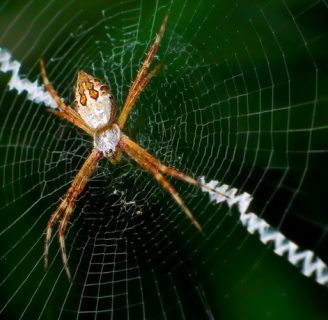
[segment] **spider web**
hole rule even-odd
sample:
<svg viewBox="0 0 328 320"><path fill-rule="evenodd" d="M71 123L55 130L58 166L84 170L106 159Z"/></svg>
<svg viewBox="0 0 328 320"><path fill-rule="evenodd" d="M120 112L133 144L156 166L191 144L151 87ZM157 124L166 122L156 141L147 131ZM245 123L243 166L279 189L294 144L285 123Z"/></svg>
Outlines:
<svg viewBox="0 0 328 320"><path fill-rule="evenodd" d="M90 318L135 319L264 319L325 318L327 293L327 212L325 199L327 195L328 115L327 27L328 5L326 1L258 1L248 4L241 1L143 1L52 1L42 3L31 1L4 1L0 6L0 111L1 224L0 235L0 310L1 318L40 319ZM125 132L165 164L176 168L230 195L229 200L177 181L170 180L204 228L204 235L199 234L165 191L160 188L148 173L144 172L126 157L117 167L102 161L78 201L66 237L66 242L73 282L69 284L63 270L56 235L51 243L49 271L43 269L44 231L48 220L93 146L89 137L46 111L57 107L42 87L38 59L44 57L49 78L64 101L70 104L78 70L84 70L109 83L117 104L121 106L147 49L151 44L164 16L169 11L171 17L153 65L162 63L161 70L139 99L129 118Z"/></svg>

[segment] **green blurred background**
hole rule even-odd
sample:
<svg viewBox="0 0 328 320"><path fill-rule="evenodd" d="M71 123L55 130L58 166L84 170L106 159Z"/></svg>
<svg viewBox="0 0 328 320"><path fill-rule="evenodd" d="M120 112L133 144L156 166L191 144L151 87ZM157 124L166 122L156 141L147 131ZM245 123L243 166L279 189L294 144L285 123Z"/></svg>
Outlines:
<svg viewBox="0 0 328 320"><path fill-rule="evenodd" d="M207 179L216 179L254 195L251 209L302 247L314 251L327 262L326 212L328 135L327 94L327 24L328 10L326 2L290 1L150 1L55 1L46 3L39 1L7 1L0 5L0 47L8 49L22 65L21 73L31 80L40 79L38 60L43 56L55 87L67 101L71 100L76 71L84 69L109 82L118 105L122 104L134 75L166 12L170 10L170 18L156 61L163 63L163 69L143 95L127 126L127 133L163 161L197 177L204 174ZM126 318L126 308L130 318L167 319L328 319L327 289L305 277L284 258L277 256L255 236L249 236L238 220L237 210L211 204L203 194L180 183L175 184L194 213L201 213L200 220L205 226L205 238L198 235L167 196L159 191L148 175L134 169L133 163L126 161L121 168L103 164L81 200L67 242L73 251L69 264L77 271L79 280L70 288L63 275L44 273L42 262L43 232L48 219L91 146L89 139L68 125L56 120L41 107L28 101L25 94L8 91L9 74L0 73L1 99L1 221L1 310L4 317L53 319L62 318ZM130 222L132 226L126 233L127 247L120 235L110 234L106 243L126 252L126 270L135 268L129 257L137 255L138 273L135 277L143 283L142 290L133 281L132 270L122 276L123 289L106 278L93 278L88 265L88 254L95 250L85 234L97 240L88 218L88 213L96 212L93 222L106 238L111 219L118 219L116 226L125 221L113 191L116 187L126 191L131 199L135 193L143 206L143 216ZM99 282L98 291L87 291L87 283ZM58 273L61 267L60 257L52 255ZM75 248L83 248L83 260L78 260ZM127 291L130 300L119 301L120 294ZM107 297L111 295L118 297L110 306ZM122 260L112 261L108 252L108 264L119 264ZM155 212L159 212L162 218L151 220ZM97 316L82 310L99 310ZM144 305L140 307L140 289ZM56 240L51 246L55 253ZM96 304L97 297L105 298Z"/></svg>

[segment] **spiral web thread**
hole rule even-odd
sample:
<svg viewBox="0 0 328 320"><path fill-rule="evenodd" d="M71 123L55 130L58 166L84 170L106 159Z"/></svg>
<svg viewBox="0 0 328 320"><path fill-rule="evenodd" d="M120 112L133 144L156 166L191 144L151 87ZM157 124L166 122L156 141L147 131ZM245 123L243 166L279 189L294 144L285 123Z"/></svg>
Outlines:
<svg viewBox="0 0 328 320"><path fill-rule="evenodd" d="M23 319L52 317L88 319L109 316L113 319L150 318L215 318L231 301L233 312L224 318L237 318L234 293L242 289L238 299L245 305L256 304L252 295L254 277L262 271L261 290L277 291L266 303L256 302L257 317L262 319L271 312L270 303L280 310L293 308L300 310L307 305L289 299L301 292L318 306L328 283L328 276L325 253L326 233L324 194L327 120L324 116L327 103L325 57L321 57L328 32L325 26L315 25L328 14L327 1L297 4L290 1L266 1L259 5L242 2L216 2L210 7L207 1L159 1L150 2L131 0L104 4L96 0L92 5L96 10L83 15L83 2L69 0L63 7L55 0L43 5L28 0L5 25L7 0L0 9L6 29L0 37L0 72L3 89L0 105L3 122L0 133L2 194L0 239L3 244L0 254L1 277L0 282L1 299L0 314ZM42 106L58 108L40 82L39 57L44 57L49 78L61 97L70 102L76 71L84 70L96 75L110 85L119 109L147 49L153 40L163 17L169 10L171 14L167 29L153 64L163 63L163 68L142 95L129 120L126 133L165 164L177 168L229 197L172 181L186 204L204 227L205 238L200 236L165 192L129 159L124 159L117 168L101 162L78 201L65 239L74 281L69 285L63 273L56 235L51 244L51 264L47 273L43 267L44 227L92 147L92 142L74 127L42 110ZM294 275L287 279L275 268L276 264ZM311 298L309 287L321 296ZM298 284L307 288L299 291Z"/></svg>
<svg viewBox="0 0 328 320"><path fill-rule="evenodd" d="M202 188L203 192L208 192L210 197L210 201L217 203L221 203L226 201L229 207L236 205L240 214L239 218L242 224L247 230L251 234L257 233L261 242L265 244L273 243L273 251L280 256L287 256L288 261L293 265L300 269L301 273L308 277L313 276L315 281L322 285L328 285L328 267L313 251L300 249L298 245L285 237L285 236L254 213L246 212L252 200L252 196L246 192L240 194L238 189L232 187L215 180L206 183L205 177L201 177L200 182L210 188L215 189L219 193L215 193L205 188ZM24 91L28 92L28 99L33 102L38 103L43 103L47 106L53 108L57 107L50 95L45 89L36 82L32 82L26 78L21 79L19 75L19 70L21 65L18 61L13 59L7 50L0 48L0 70L5 73L13 73L8 84L10 90L17 90L18 94ZM224 194L228 197L221 196L220 193Z"/></svg>

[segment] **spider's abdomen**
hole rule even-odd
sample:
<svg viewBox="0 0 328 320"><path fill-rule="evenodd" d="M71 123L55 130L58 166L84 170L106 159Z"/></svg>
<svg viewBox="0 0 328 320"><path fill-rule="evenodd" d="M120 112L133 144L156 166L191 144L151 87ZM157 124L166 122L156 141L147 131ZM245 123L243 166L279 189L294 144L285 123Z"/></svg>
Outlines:
<svg viewBox="0 0 328 320"><path fill-rule="evenodd" d="M75 107L80 116L91 129L99 129L103 127L113 120L116 112L116 107L114 99L108 87L98 79L80 70L78 73L77 83L75 93Z"/></svg>

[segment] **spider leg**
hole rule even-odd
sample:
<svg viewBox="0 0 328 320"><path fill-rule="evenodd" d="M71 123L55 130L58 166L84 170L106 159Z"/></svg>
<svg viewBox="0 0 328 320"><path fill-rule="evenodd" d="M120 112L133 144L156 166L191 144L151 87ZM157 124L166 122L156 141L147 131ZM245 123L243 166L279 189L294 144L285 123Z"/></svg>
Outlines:
<svg viewBox="0 0 328 320"><path fill-rule="evenodd" d="M123 138L120 142L120 147L133 159L143 168L147 171L151 173L158 182L172 197L191 221L194 226L201 232L202 231L202 227L195 218L191 212L185 204L175 189L165 178L159 171L152 163L148 161L148 159L143 157L143 155L137 152L127 144L124 142L127 141Z"/></svg>
<svg viewBox="0 0 328 320"><path fill-rule="evenodd" d="M52 215L48 222L46 231L45 250L45 270L48 266L48 260L49 246L53 228L56 223L58 219L62 217L59 228L58 234L61 252L62 259L64 266L65 271L69 280L71 280L71 276L68 265L65 245L65 241L64 237L67 225L68 222L74 209L77 197L81 194L85 187L88 180L94 171L98 162L99 162L102 157L102 153L96 149L93 149L91 153L85 161L81 168L74 179L64 198L61 203L57 209Z"/></svg>
<svg viewBox="0 0 328 320"><path fill-rule="evenodd" d="M40 67L43 80L45 88L50 94L56 102L61 111L57 111L49 110L49 111L62 118L72 123L90 135L93 135L93 131L81 118L76 111L72 109L69 105L64 104L64 103L58 95L57 93L51 84L47 76L44 62L41 58L40 63Z"/></svg>
<svg viewBox="0 0 328 320"><path fill-rule="evenodd" d="M149 153L139 145L133 141L126 135L122 134L121 138L125 145L126 145L131 149L133 149L136 153L140 155L140 157L146 159L150 163L156 168L163 173L171 176L175 178L183 181L192 185L198 186L215 193L226 198L230 198L227 195L207 186L207 185L201 183L195 179L173 168L164 165L157 159Z"/></svg>
<svg viewBox="0 0 328 320"><path fill-rule="evenodd" d="M50 219L49 219L46 231L45 247L44 256L45 254L44 266L47 271L48 268L48 259L50 240L52 235L53 229L54 226L65 210L67 206L67 201L64 199L54 213L52 214Z"/></svg>
<svg viewBox="0 0 328 320"><path fill-rule="evenodd" d="M143 63L141 68L138 73L129 91L129 92L117 121L118 126L123 129L128 116L135 102L140 94L148 84L150 80L158 70L160 66L156 66L147 76L146 74L151 63L157 51L158 47L166 26L168 18L168 15L166 15L162 23L159 31L156 36L156 37Z"/></svg>

